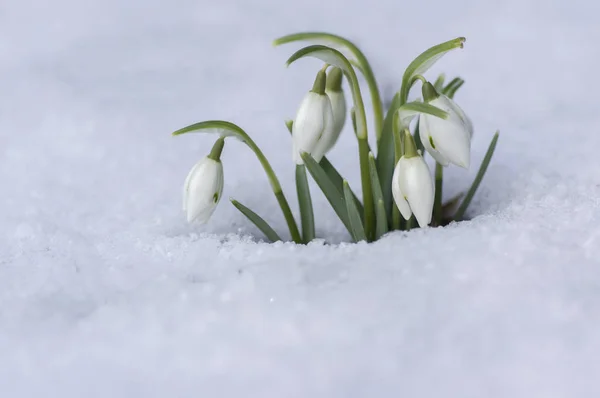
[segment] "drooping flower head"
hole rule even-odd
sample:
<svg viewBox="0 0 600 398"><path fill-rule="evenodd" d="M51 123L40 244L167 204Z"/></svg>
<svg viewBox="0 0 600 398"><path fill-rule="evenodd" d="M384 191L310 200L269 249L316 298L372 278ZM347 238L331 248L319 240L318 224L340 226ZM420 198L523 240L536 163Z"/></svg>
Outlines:
<svg viewBox="0 0 600 398"><path fill-rule="evenodd" d="M209 155L205 157L195 164L189 173L185 181L183 191L183 209L186 213L188 222L197 221L201 223L205 223L209 220L221 198L224 182L223 168L220 157L224 144L224 138L220 138L214 145Z"/></svg>
<svg viewBox="0 0 600 398"><path fill-rule="evenodd" d="M437 162L444 166L446 166L451 163L464 168L468 168L470 164L470 153L472 130L472 125L469 119L461 108L451 99L444 95L437 92L431 83L427 82L423 85L423 95L425 102L442 110L448 113L448 117L444 119L431 115L423 113L419 115L419 135L425 149Z"/></svg>

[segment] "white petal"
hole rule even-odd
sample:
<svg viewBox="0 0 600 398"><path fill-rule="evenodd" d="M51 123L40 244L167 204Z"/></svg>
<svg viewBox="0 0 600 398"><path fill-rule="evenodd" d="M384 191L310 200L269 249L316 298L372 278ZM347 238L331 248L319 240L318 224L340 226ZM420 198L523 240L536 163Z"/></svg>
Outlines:
<svg viewBox="0 0 600 398"><path fill-rule="evenodd" d="M328 143L326 147L325 153L327 153L333 148L336 143L345 124L347 112L345 96L343 91L332 91L326 90L326 93L330 99L333 115L333 131L328 140Z"/></svg>
<svg viewBox="0 0 600 398"><path fill-rule="evenodd" d="M328 108L331 113L331 106L329 102L329 98L325 95L320 95L313 92L308 92L305 96L300 105L293 126L292 137L296 150L299 152L303 151L312 154L323 133L325 126L325 114ZM299 155L294 157L296 164L303 164Z"/></svg>
<svg viewBox="0 0 600 398"><path fill-rule="evenodd" d="M328 97L324 96L328 99L324 105L322 114L323 118L323 124L324 122L323 132L314 149L312 155L315 161L319 162L329 149L333 146L333 142L338 139L337 137L333 137L334 133L334 122L332 108Z"/></svg>
<svg viewBox="0 0 600 398"><path fill-rule="evenodd" d="M451 117L457 116L460 120L466 127L469 132L470 139L472 138L473 132L473 125L470 119L463 110L455 101L444 95L440 95L440 98L439 102L444 104L444 110L448 111ZM436 106L440 105L433 105Z"/></svg>
<svg viewBox="0 0 600 398"><path fill-rule="evenodd" d="M403 165L404 172L403 177L400 181L401 190L405 193L408 203L418 222L420 227L426 227L431 222L434 199L434 183L431 174L427 165L422 156L407 159L403 157L400 161Z"/></svg>
<svg viewBox="0 0 600 398"><path fill-rule="evenodd" d="M199 167L195 167L194 171L190 177L187 193L187 219L189 223L196 220L202 223L206 223L214 211L221 197L223 186L223 169L221 163L205 157L199 164Z"/></svg>
<svg viewBox="0 0 600 398"><path fill-rule="evenodd" d="M195 173L198 168L203 164L204 160L203 158L202 160L196 163L192 168L188 174L184 183L183 190L183 211L186 211L186 207L189 188L189 185L191 178Z"/></svg>
<svg viewBox="0 0 600 398"><path fill-rule="evenodd" d="M434 116L423 114L419 115L419 136L423 145L424 149L439 163L443 166L448 166L449 162L438 150L433 148L431 144L432 139L430 135L429 120L431 118L435 118Z"/></svg>
<svg viewBox="0 0 600 398"><path fill-rule="evenodd" d="M400 180L403 178L402 176L404 172L403 165L399 160L395 168L392 179L392 194L397 207L406 221L410 218L412 214L410 206L405 197L405 193L402 192Z"/></svg>
<svg viewBox="0 0 600 398"><path fill-rule="evenodd" d="M430 102L430 104L444 110L450 114L446 120L429 115L422 115L427 122L428 134L433 141L436 149L449 162L464 168L468 168L470 164L470 140L471 134L469 124L455 110L459 108L451 100L445 96L441 96Z"/></svg>

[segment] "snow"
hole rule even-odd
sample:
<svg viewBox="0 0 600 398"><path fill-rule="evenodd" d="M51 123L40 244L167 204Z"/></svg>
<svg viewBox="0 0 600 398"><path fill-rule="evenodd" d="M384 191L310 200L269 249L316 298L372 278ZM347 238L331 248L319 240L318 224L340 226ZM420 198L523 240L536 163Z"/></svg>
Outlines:
<svg viewBox="0 0 600 398"><path fill-rule="evenodd" d="M600 5L584 0L545 2L508 0L483 2L474 0L401 2L395 1L257 1L57 0L52 2L4 0L0 8L0 269L0 396L7 397L376 397L591 397L600 395L600 245L598 128L600 121L596 98ZM191 166L209 151L214 138L197 135L171 137L169 132L195 121L217 118L235 121L254 137L276 169L292 207L296 210L290 142L282 120L290 118L321 64L305 59L286 69L283 62L299 46L271 47L271 40L281 35L308 30L326 30L353 38L369 56L385 95L397 89L406 63L428 46L462 35L468 38L464 49L446 55L428 76L460 74L467 82L456 97L474 122L473 165L478 166L495 129L502 131L496 154L469 212L472 220L440 228L393 234L374 244L353 244L321 194L315 194L318 234L329 239L304 246L262 243L260 233L224 199L207 226L187 225L181 209L181 186ZM258 162L242 144L231 141L224 146L225 197L234 197L263 216L285 236L284 222ZM355 188L359 181L355 141L347 128L330 157ZM477 170L449 169L444 192L448 198L467 187Z"/></svg>

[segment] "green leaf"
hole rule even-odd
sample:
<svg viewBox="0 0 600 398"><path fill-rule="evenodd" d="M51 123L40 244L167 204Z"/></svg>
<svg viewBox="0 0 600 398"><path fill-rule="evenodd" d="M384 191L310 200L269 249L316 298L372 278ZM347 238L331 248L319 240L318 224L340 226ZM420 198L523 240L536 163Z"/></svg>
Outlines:
<svg viewBox="0 0 600 398"><path fill-rule="evenodd" d="M312 45L301 49L294 53L286 62L287 66L300 59L306 57L313 57L319 59L328 64L339 67L344 73L349 83L351 90L356 114L357 136L363 139L367 137L366 118L364 111L364 106L357 77L352 65L342 53L333 48L321 45Z"/></svg>
<svg viewBox="0 0 600 398"><path fill-rule="evenodd" d="M230 122L219 120L211 120L193 124L180 129L172 133L173 136L181 135L187 133L193 132L218 134L222 137L234 137L243 142L247 142L247 134L238 126Z"/></svg>
<svg viewBox="0 0 600 398"><path fill-rule="evenodd" d="M340 219L350 233L352 235L352 227L348 218L348 215L344 195L331 181L323 169L308 153L304 152L301 155L306 167L313 178Z"/></svg>
<svg viewBox="0 0 600 398"><path fill-rule="evenodd" d="M334 166L330 162L326 157L323 157L319 163L320 165L336 188L341 192L343 192L343 178ZM359 210L361 216L364 215L364 209L362 204L359 198L353 193L354 202Z"/></svg>
<svg viewBox="0 0 600 398"><path fill-rule="evenodd" d="M369 170L372 188L374 202L376 206L376 233L375 240L379 239L384 234L388 232L388 219L384 204L382 191L376 167L375 159L372 153L369 153Z"/></svg>
<svg viewBox="0 0 600 398"><path fill-rule="evenodd" d="M230 199L232 204L254 224L259 230L265 234L265 235L271 242L282 241L282 240L269 224L263 219L253 211L236 200Z"/></svg>
<svg viewBox="0 0 600 398"><path fill-rule="evenodd" d="M462 48L466 39L463 36L432 47L422 53L413 60L406 69L402 81L401 96L402 102L406 102L411 87L415 80L415 76L423 74L432 66L444 55L449 51L458 48Z"/></svg>
<svg viewBox="0 0 600 398"><path fill-rule="evenodd" d="M434 84L433 84L435 89L439 92L443 87L445 79L445 75L443 73L439 75Z"/></svg>
<svg viewBox="0 0 600 398"><path fill-rule="evenodd" d="M353 237L355 242L361 241L362 240L367 241L367 239L361 219L360 215L356 206L352 198L352 192L347 181L343 180L343 186L344 196L349 220L351 228L351 233Z"/></svg>
<svg viewBox="0 0 600 398"><path fill-rule="evenodd" d="M461 220L463 218L464 214L470 203L483 178L491 160L499 137L499 130L494 135L494 136L490 144L477 174L471 186L459 208L454 216L454 220L457 221Z"/></svg>
<svg viewBox="0 0 600 398"><path fill-rule="evenodd" d="M302 234L304 242L307 243L311 241L315 238L315 229L313 209L309 186L306 174L306 170L304 165L296 165L296 184L301 220L302 230Z"/></svg>
<svg viewBox="0 0 600 398"><path fill-rule="evenodd" d="M324 155L319 163L319 164L325 172L331 181L341 193L343 190L343 178L337 170ZM360 212L362 217L364 213L363 205L355 194L353 193L353 197L356 205ZM293 121L289 120L285 122L291 135L292 129Z"/></svg>
<svg viewBox="0 0 600 398"><path fill-rule="evenodd" d="M457 78L453 79L448 85L441 90L441 93L449 97L449 98L453 98L456 92L465 82L463 79L457 77Z"/></svg>
<svg viewBox="0 0 600 398"><path fill-rule="evenodd" d="M419 102L416 101L414 102L407 103L399 107L397 111L400 121L402 127L407 127L411 120L416 116L422 113L428 114L444 119L448 118L448 113L434 106L427 103Z"/></svg>

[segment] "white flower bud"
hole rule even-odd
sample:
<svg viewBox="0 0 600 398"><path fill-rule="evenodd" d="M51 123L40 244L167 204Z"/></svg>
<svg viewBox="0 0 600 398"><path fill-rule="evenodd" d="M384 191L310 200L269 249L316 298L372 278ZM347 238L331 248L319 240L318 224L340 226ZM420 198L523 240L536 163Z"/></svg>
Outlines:
<svg viewBox="0 0 600 398"><path fill-rule="evenodd" d="M329 98L325 93L325 82L326 76L324 71L320 71L316 78L313 90L307 93L301 103L292 127L293 153L293 157L296 164L304 164L300 156L301 152L308 152L318 163L325 154L332 140L334 126L332 106Z"/></svg>
<svg viewBox="0 0 600 398"><path fill-rule="evenodd" d="M407 149L404 156L402 156L395 167L392 179L392 194L395 202L403 217L408 221L413 213L420 227L423 228L429 225L431 222L434 200L434 195L435 189L433 180L428 167L422 156L416 152L413 139L411 135L407 134L405 140L405 145Z"/></svg>
<svg viewBox="0 0 600 398"><path fill-rule="evenodd" d="M424 147L431 156L441 165L446 166L451 163L464 168L468 168L470 164L470 153L471 139L473 132L472 123L461 108L451 99L444 95L438 94L429 82L423 85L423 95L426 102L448 113L448 118L444 119L431 115L422 113L419 117L419 135Z"/></svg>
<svg viewBox="0 0 600 398"><path fill-rule="evenodd" d="M221 141L221 146L216 157L214 155L215 147L210 155L199 161L190 171L185 181L183 191L183 209L187 214L187 222L197 221L201 223L205 223L209 220L215 209L221 197L224 183L223 167L219 157L222 146L222 139L215 144L216 148Z"/></svg>

